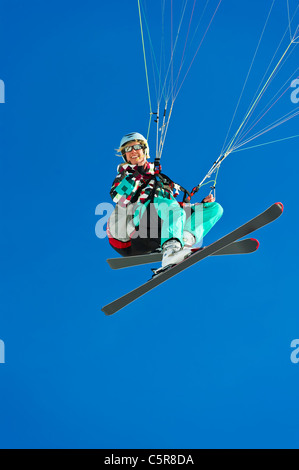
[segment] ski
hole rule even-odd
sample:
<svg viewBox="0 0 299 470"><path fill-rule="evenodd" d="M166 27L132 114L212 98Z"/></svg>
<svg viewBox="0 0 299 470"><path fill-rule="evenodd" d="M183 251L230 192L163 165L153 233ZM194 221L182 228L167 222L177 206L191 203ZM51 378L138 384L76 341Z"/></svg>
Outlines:
<svg viewBox="0 0 299 470"><path fill-rule="evenodd" d="M258 229L276 220L283 213L283 205L280 203L275 203L263 212L246 223L204 248L204 249L197 252L181 262L149 280L143 284L103 307L102 310L106 315L112 315L135 300L164 282L187 268L213 254L234 242L244 237Z"/></svg>
<svg viewBox="0 0 299 470"><path fill-rule="evenodd" d="M131 256L106 259L110 267L115 270L120 269L136 266L158 262L162 262L162 251L145 254ZM247 254L255 252L259 248L259 243L257 239L249 238L244 240L234 242L222 249L217 252L211 254L211 256L220 255L228 255L243 254ZM201 250L201 248L195 248L194 252Z"/></svg>

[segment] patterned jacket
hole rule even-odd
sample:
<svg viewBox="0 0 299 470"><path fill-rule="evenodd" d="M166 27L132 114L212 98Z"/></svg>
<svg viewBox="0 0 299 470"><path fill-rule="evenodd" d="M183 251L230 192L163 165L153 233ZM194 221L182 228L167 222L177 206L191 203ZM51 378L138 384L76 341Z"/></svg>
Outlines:
<svg viewBox="0 0 299 470"><path fill-rule="evenodd" d="M123 207L127 206L130 203L145 203L149 198L161 195L169 199L172 198L172 191L170 187L157 182L155 178L154 169L154 163L147 162L145 168L143 168L137 165L133 165L126 163L120 164L117 169L118 173L114 181L110 192L113 202L114 202Z"/></svg>

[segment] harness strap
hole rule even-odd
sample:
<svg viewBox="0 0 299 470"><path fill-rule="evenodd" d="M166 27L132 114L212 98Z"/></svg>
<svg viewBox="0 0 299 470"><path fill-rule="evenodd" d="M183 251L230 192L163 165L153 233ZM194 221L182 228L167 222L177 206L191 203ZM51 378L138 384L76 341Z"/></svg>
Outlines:
<svg viewBox="0 0 299 470"><path fill-rule="evenodd" d="M174 182L173 180L163 173L160 172L157 176L161 179L162 183L166 184L165 183L169 185L172 190L174 189L178 189L180 191L184 193L183 203L184 202L186 202L186 198L187 194L191 199L191 193L190 195L189 191L179 184Z"/></svg>

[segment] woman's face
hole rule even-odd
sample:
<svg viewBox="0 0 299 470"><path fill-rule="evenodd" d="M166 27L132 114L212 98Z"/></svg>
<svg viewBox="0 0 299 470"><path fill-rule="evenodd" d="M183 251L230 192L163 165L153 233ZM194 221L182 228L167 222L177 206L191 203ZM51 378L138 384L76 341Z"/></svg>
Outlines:
<svg viewBox="0 0 299 470"><path fill-rule="evenodd" d="M146 162L146 157L143 149L135 150L133 147L130 152L126 152L125 155L126 161L130 164L134 165L143 166ZM135 145L140 144L140 142L136 141L131 141L133 142L129 142L125 145L128 147L131 147Z"/></svg>

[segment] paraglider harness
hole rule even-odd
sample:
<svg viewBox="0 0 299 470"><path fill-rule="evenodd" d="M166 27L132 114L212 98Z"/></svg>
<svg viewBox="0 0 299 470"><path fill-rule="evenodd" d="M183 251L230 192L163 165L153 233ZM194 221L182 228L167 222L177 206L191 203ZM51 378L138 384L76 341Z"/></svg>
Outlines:
<svg viewBox="0 0 299 470"><path fill-rule="evenodd" d="M181 206L190 202L192 196L197 192L197 188L195 188L190 192L185 188L179 184L174 182L173 180L163 173L161 171L162 169L159 158L156 158L154 162L154 167L155 183L152 192L150 196L150 200L152 203L157 187L163 187L164 185L168 186L173 193L173 196L176 197L178 196L180 191L184 193L182 202L178 202Z"/></svg>
<svg viewBox="0 0 299 470"><path fill-rule="evenodd" d="M113 248L123 256L130 256L136 254L144 253L144 247L141 247L140 252L137 244L139 239L134 237L134 248L132 251L132 234L128 236L127 229L128 222L131 223L132 215L123 214L119 213L118 206L117 204L107 223L107 231L110 243ZM156 158L154 162L154 173L147 181L143 183L130 202L134 204L138 199L142 190L148 185L150 181L154 181L151 191L147 199L150 203L154 202L155 194L159 188L172 192L174 197L178 196L181 191L183 194L183 200L177 203L183 208L190 204L191 197L199 190L203 182L202 182L190 192L182 186L175 182L161 171L160 159ZM153 252L159 248L159 240L156 239L151 240L152 245L148 252ZM115 231L115 226L116 222L120 228L116 233ZM216 161L211 170L215 170L217 163ZM150 233L147 238L148 243L151 238ZM136 227L133 233L140 230ZM147 225L147 230L150 230L150 226ZM215 190L215 185L210 187ZM148 223L150 220L150 215L148 219Z"/></svg>

